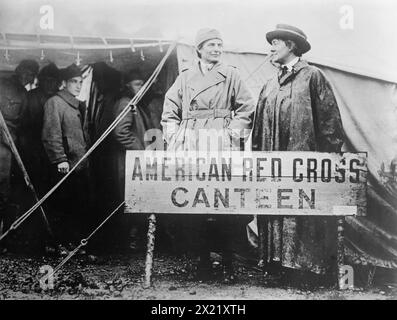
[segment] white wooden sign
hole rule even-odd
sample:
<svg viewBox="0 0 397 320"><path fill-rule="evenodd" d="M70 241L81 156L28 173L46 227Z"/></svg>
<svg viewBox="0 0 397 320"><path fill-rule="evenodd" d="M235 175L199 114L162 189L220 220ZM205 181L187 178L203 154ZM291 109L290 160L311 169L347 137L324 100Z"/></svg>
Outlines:
<svg viewBox="0 0 397 320"><path fill-rule="evenodd" d="M125 212L129 213L232 214L301 215L366 215L366 206L367 160L366 153L345 153L341 154L310 152L243 152L237 151L208 153L188 152L144 151L128 151L126 158L126 180L125 189L126 205Z"/></svg>

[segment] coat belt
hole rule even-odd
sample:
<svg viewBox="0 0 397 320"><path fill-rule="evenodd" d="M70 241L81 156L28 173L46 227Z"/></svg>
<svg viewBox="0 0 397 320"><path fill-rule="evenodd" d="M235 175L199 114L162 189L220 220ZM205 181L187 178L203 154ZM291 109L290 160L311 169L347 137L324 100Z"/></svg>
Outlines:
<svg viewBox="0 0 397 320"><path fill-rule="evenodd" d="M182 120L195 119L199 119L220 118L231 118L232 116L231 111L226 109L211 109L209 110L200 110L188 111L184 111L182 116Z"/></svg>

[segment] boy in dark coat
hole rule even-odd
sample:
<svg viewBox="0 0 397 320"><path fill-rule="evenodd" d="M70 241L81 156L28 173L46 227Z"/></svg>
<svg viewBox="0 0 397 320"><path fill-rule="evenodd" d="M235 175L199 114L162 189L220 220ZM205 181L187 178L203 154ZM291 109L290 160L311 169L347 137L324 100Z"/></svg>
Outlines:
<svg viewBox="0 0 397 320"><path fill-rule="evenodd" d="M51 164L52 178L54 183L61 179L84 155L88 149L89 139L84 127L85 104L76 98L80 93L83 79L81 70L73 64L63 71L64 89L48 100L44 107L44 115L42 135L42 139L46 153ZM88 233L90 192L89 185L88 160L84 160L73 173L54 194L52 203L58 216L58 230L57 234L61 235L61 241L69 247L76 245Z"/></svg>

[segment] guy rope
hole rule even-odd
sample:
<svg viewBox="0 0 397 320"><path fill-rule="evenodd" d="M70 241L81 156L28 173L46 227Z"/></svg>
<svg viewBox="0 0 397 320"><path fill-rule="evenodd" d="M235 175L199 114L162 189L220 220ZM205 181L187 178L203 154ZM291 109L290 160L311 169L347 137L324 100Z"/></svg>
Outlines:
<svg viewBox="0 0 397 320"><path fill-rule="evenodd" d="M46 279L49 279L62 268L63 265L73 257L80 249L81 248L87 245L91 237L93 237L96 232L111 218L114 214L118 212L118 211L125 203L125 201L124 201L118 205L109 215L109 216L105 218L99 226L87 237L83 239L81 239L80 244L73 250L54 268L52 272L45 276Z"/></svg>

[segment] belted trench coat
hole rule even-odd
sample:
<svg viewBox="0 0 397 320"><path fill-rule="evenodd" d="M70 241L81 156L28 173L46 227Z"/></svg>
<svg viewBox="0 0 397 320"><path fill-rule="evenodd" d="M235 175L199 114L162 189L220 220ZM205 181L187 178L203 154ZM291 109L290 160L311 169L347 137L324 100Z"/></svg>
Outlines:
<svg viewBox="0 0 397 320"><path fill-rule="evenodd" d="M192 151L203 150L202 146L209 146L205 144L201 144L199 135L209 133L212 138L216 135L218 141L210 146L210 151L230 150L232 148L239 148L241 139L248 137L252 125L255 103L249 90L235 67L219 63L214 66L211 70L203 75L198 62L193 67L183 70L166 94L164 104L161 123L163 127L164 135L169 150L182 151Z"/></svg>

